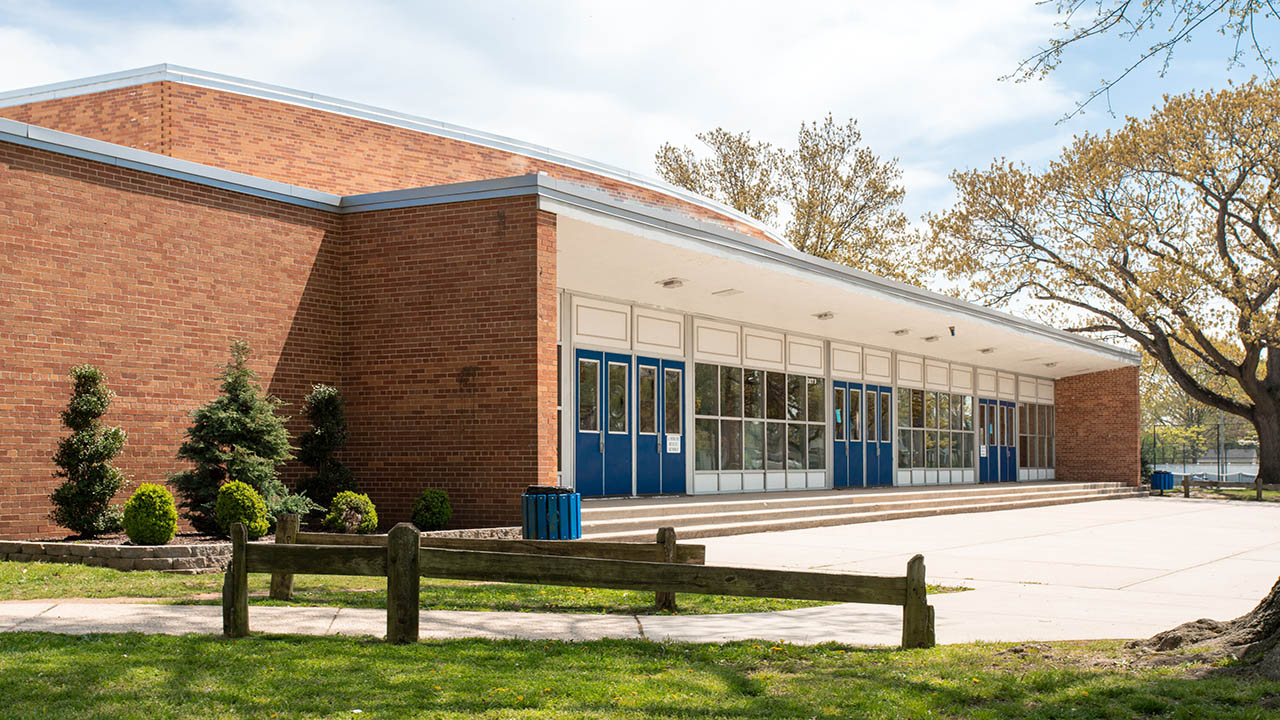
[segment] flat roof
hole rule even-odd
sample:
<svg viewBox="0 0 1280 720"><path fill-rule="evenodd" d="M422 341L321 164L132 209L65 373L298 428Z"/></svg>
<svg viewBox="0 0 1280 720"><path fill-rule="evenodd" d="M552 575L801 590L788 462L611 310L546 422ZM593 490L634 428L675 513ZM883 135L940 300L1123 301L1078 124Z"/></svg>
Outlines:
<svg viewBox="0 0 1280 720"><path fill-rule="evenodd" d="M793 246L781 234L764 223L732 207L650 176L545 146L454 124L305 91L172 64L164 63L145 67L9 91L0 92L0 108L77 96L156 82L166 81L231 92L367 120L424 133L453 139L546 161L589 172L667 195L720 214L760 231L776 242L789 247Z"/></svg>
<svg viewBox="0 0 1280 720"><path fill-rule="evenodd" d="M993 323L1129 365L1138 365L1140 353L996 310L811 256L789 247L774 244L678 213L622 199L589 187L538 174L347 196L330 194L15 121L0 118L0 141L26 146L333 213L344 214L514 196L531 195L691 238L708 249L720 248L782 266L857 289L883 295L948 314L958 314L984 322Z"/></svg>

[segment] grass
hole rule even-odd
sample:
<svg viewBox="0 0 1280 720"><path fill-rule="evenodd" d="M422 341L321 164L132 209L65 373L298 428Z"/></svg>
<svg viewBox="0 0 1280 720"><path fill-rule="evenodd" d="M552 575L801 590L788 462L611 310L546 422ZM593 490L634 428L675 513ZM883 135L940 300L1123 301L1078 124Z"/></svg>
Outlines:
<svg viewBox="0 0 1280 720"><path fill-rule="evenodd" d="M1136 670L1125 665L1124 651L1117 642L1053 643L1042 652L1011 653L1006 645L977 644L908 651L874 650L837 645L806 647L748 642L709 645L620 641L578 643L476 640L455 640L398 646L350 637L301 638L257 635L237 641L205 636L94 635L77 637L35 633L0 634L0 697L4 697L4 717L73 720L107 718L636 718L1026 718L1262 718L1280 713L1280 684L1229 672L1198 673L1195 665Z"/></svg>
<svg viewBox="0 0 1280 720"><path fill-rule="evenodd" d="M0 600L63 598L146 598L181 604L218 604L223 575L179 575L142 571L124 572L80 565L0 562ZM422 579L420 608L442 610L497 610L543 612L653 614L653 592ZM250 574L251 604L385 608L385 579L373 577L323 576L296 576L293 599L287 602L268 600L269 575ZM677 594L679 614L766 612L829 604L821 602L691 594ZM969 589L932 586L928 589L932 593Z"/></svg>
<svg viewBox="0 0 1280 720"><path fill-rule="evenodd" d="M1256 501L1256 490L1241 488L1200 488L1193 490L1193 496L1197 496L1216 499ZM1280 491L1263 489L1262 494L1262 502L1280 502Z"/></svg>

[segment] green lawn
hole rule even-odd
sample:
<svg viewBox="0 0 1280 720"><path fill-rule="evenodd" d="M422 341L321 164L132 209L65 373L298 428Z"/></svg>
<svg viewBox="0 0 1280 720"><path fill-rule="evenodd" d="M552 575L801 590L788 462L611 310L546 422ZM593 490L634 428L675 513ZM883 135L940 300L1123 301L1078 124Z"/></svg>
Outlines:
<svg viewBox="0 0 1280 720"><path fill-rule="evenodd" d="M0 715L8 719L205 718L724 718L1260 718L1280 715L1280 683L1254 680L1224 671L1197 678L1193 666L1130 670L1117 642L1053 643L1046 652L1009 653L1004 645L978 644L909 651L871 650L834 645L799 647L756 642L704 645L619 641L580 643L460 640L399 646L352 638L260 636L234 641L204 636L103 635L79 637L32 633L0 634Z"/></svg>
<svg viewBox="0 0 1280 720"><path fill-rule="evenodd" d="M0 600L82 597L93 598L152 598L181 604L218 603L223 575L178 575L143 571L127 572L77 565L0 562ZM422 579L421 604L422 609L453 610L497 610L555 612L653 614L653 592ZM287 603L266 599L270 576L250 574L251 603L261 605L299 605L365 608L385 608L385 579L370 577L325 576L297 576L293 599ZM825 603L807 601L686 594L677 595L679 612L693 614L759 612L817 606ZM930 586L931 593L968 589Z"/></svg>
<svg viewBox="0 0 1280 720"><path fill-rule="evenodd" d="M1193 495L1209 498L1218 499L1239 500L1256 501L1257 494L1255 489L1237 488L1200 488L1193 491ZM1274 490L1262 490L1262 502L1280 502L1280 491Z"/></svg>

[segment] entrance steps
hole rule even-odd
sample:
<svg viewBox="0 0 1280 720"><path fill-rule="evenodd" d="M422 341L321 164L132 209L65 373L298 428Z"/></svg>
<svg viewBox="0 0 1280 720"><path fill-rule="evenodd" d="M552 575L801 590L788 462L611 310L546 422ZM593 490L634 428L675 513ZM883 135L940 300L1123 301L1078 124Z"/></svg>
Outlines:
<svg viewBox="0 0 1280 720"><path fill-rule="evenodd" d="M584 539L629 542L652 542L659 527L672 525L681 539L722 536L963 513L1025 508L1144 496L1143 489L1116 483L1073 483L1047 482L783 492L661 498L624 498L589 500L582 502L582 535Z"/></svg>

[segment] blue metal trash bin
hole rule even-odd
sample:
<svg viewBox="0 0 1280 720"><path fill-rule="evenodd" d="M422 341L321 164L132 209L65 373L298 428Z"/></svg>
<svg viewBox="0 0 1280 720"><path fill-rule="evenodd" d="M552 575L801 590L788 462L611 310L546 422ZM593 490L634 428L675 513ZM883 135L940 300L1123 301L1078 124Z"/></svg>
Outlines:
<svg viewBox="0 0 1280 720"><path fill-rule="evenodd" d="M1168 471L1153 471L1151 478L1152 489L1160 491L1170 490L1174 490L1174 476L1172 472Z"/></svg>
<svg viewBox="0 0 1280 720"><path fill-rule="evenodd" d="M575 540L581 538L581 495L569 489L543 486L529 486L522 496L523 524L523 538L528 539L553 540Z"/></svg>

